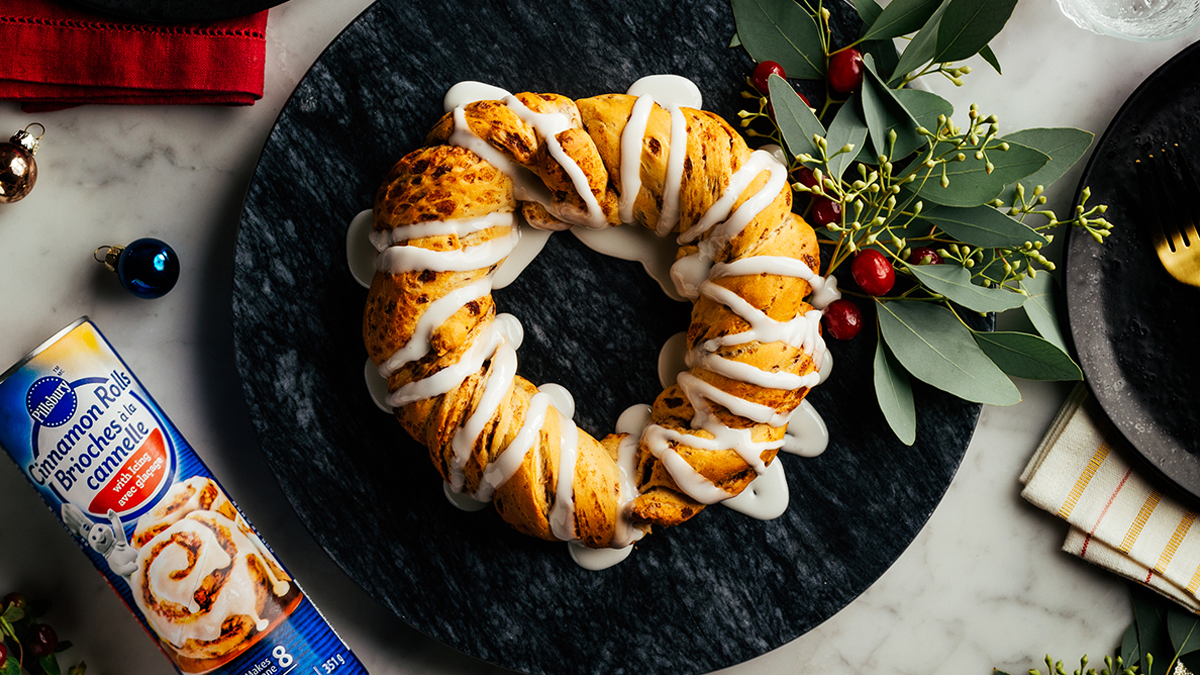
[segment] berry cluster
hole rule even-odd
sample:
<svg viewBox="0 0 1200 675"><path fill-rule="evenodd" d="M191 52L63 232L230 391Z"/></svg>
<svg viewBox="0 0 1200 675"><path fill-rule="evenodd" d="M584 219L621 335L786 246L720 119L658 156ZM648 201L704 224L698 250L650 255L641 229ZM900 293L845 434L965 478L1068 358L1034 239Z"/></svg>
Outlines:
<svg viewBox="0 0 1200 675"><path fill-rule="evenodd" d="M57 654L70 648L70 642L60 641L53 627L36 619L41 613L31 608L25 595L18 593L8 593L0 603L0 673L29 673L33 675L57 675L62 672L57 661ZM68 675L84 675L86 666L82 663L67 669Z"/></svg>

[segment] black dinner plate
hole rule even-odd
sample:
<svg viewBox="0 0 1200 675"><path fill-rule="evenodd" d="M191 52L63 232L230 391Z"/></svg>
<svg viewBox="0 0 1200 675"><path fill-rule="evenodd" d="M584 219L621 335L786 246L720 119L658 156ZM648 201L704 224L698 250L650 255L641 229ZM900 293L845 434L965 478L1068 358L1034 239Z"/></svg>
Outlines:
<svg viewBox="0 0 1200 675"><path fill-rule="evenodd" d="M382 1L367 9L322 55L291 96L267 141L247 195L237 244L232 302L237 363L260 445L296 512L333 559L366 591L418 630L480 659L530 673L703 673L748 660L793 640L832 616L870 586L909 545L945 493L973 433L980 407L916 384L918 443L907 448L894 439L873 402L871 370L874 344L868 337L836 344L833 377L809 396L828 424L833 442L817 459L783 456L792 502L784 516L763 523L715 506L685 525L648 536L627 561L602 572L586 572L572 563L565 546L522 536L505 527L493 512L462 513L447 503L427 452L373 405L364 386L361 314L367 292L354 282L345 263L345 225L371 203L379 182L396 159L418 146L441 112L441 96L457 80L479 80L515 91L553 91L576 97L623 90L643 75L674 71L699 83L708 108L734 120L751 62L742 50L726 48L734 29L730 6L723 0L688 3L658 0L467 3ZM536 383L558 382L575 394L579 426L596 435L609 434L624 407L651 402L658 392L656 365L659 347L668 336L687 327L688 306L668 300L638 264L595 255L568 233L557 233L514 284L496 293L498 309L518 316L524 327L520 372Z"/></svg>
<svg viewBox="0 0 1200 675"><path fill-rule="evenodd" d="M1089 386L1110 420L1144 460L1193 498L1200 498L1200 350L1200 289L1171 279L1157 259L1146 224L1155 212L1142 193L1134 162L1177 142L1192 166L1200 169L1200 48L1199 42L1180 52L1146 79L1124 103L1101 138L1079 184L1092 188L1091 204L1108 204L1107 219L1115 224L1112 234L1101 246L1084 231L1072 231L1068 244L1065 281L1068 316L1072 338Z"/></svg>
<svg viewBox="0 0 1200 675"><path fill-rule="evenodd" d="M160 22L193 22L202 23L246 16L282 4L287 0L66 0L71 4L86 9L132 19Z"/></svg>

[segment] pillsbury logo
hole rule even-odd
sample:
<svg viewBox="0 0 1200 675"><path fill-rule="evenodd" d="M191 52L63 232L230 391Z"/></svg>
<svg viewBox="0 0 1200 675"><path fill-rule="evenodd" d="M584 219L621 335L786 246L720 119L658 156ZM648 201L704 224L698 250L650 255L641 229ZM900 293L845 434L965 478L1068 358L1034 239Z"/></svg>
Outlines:
<svg viewBox="0 0 1200 675"><path fill-rule="evenodd" d="M78 402L75 392L66 380L55 376L48 376L36 380L31 386L26 397L26 404L30 417L38 424L49 427L58 427L69 421L75 414Z"/></svg>

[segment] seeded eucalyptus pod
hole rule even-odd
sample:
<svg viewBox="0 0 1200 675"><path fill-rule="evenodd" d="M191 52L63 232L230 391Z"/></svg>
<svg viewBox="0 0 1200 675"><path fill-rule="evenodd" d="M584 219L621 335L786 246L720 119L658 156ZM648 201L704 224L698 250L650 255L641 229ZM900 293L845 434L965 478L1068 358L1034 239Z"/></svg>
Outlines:
<svg viewBox="0 0 1200 675"><path fill-rule="evenodd" d="M782 146L805 217L817 228L829 266L821 272L844 277L840 288L876 317L876 398L895 435L908 445L915 441L915 412L909 376L969 401L998 405L1017 404L1021 395L1011 379L1080 380L1083 373L1069 355L1056 319L1054 263L1043 251L1061 226L1081 227L1100 242L1111 232L1103 205L1089 206L1087 188L1068 219L1059 218L1047 205L1044 188L1061 178L1087 151L1094 134L1075 128L1038 128L1002 134L998 119L971 106L964 127L955 123L953 105L935 93L907 87L920 77L943 77L960 87L972 67L956 63L978 55L999 72L1001 66L988 44L1010 17L1017 0L894 0L883 9L873 0L854 1L862 26L857 38L846 38L826 7L791 0L731 0L738 31L732 44L742 47L759 63L744 95L752 104L739 115L748 135ZM965 316L1021 310L1035 330L994 332L975 330ZM810 96L800 97L789 77L818 82L800 83ZM912 35L901 53L894 38ZM811 96L823 81L824 98ZM850 266L854 284L844 278Z"/></svg>

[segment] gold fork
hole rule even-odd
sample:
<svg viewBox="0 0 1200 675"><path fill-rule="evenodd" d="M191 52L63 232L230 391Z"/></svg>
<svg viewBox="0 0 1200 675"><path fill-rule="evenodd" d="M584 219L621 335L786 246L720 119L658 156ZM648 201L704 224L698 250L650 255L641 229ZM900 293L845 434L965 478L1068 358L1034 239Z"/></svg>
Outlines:
<svg viewBox="0 0 1200 675"><path fill-rule="evenodd" d="M1143 182L1143 195L1150 191L1150 205L1155 217L1150 220L1149 227L1157 254L1166 271L1177 280L1190 285L1200 287L1200 236L1197 231L1197 222L1200 218L1200 187L1187 160L1178 144L1172 144L1169 153L1167 149L1149 155L1149 170L1138 160L1138 170Z"/></svg>

